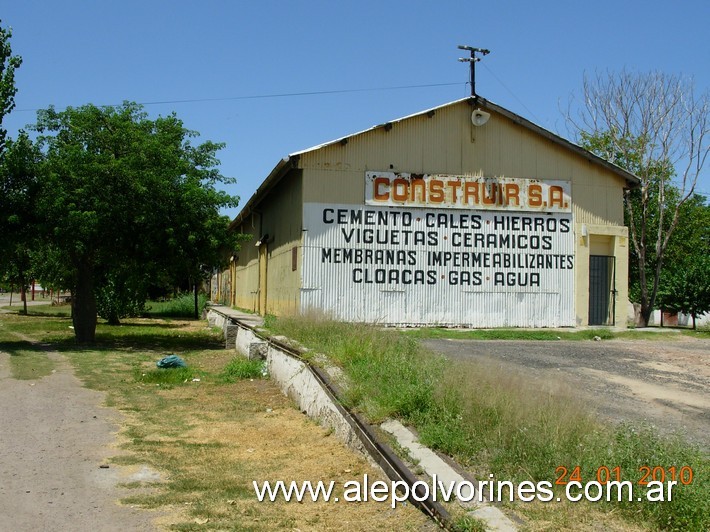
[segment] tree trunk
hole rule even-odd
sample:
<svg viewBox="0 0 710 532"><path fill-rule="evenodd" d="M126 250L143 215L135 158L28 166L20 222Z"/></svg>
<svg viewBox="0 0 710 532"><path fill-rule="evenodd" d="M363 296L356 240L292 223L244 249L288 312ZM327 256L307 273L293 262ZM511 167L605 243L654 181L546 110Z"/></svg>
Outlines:
<svg viewBox="0 0 710 532"><path fill-rule="evenodd" d="M94 288L93 269L89 266L83 264L78 267L74 290L71 295L72 315L76 341L80 344L93 344L95 340L95 335L97 320L97 311L94 292Z"/></svg>
<svg viewBox="0 0 710 532"><path fill-rule="evenodd" d="M24 282L21 285L21 300L23 303L23 309L22 313L27 316L27 305L26 294L26 290Z"/></svg>
<svg viewBox="0 0 710 532"><path fill-rule="evenodd" d="M638 308L635 307L635 327L647 327L649 322L652 309L650 309L648 291L646 281L645 262L644 264L645 250L639 250L639 273L640 295L640 303Z"/></svg>
<svg viewBox="0 0 710 532"><path fill-rule="evenodd" d="M650 311L641 304L637 303L633 303L634 311L634 323L635 327L647 327L650 319Z"/></svg>
<svg viewBox="0 0 710 532"><path fill-rule="evenodd" d="M639 315L639 322L636 326L643 327L648 327L653 312L653 308L647 304L645 306L642 303Z"/></svg>

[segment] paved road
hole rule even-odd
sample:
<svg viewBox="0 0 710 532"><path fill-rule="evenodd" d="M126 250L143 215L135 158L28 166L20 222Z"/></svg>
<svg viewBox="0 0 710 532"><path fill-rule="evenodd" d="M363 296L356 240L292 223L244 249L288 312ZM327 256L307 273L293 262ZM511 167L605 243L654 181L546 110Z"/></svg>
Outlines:
<svg viewBox="0 0 710 532"><path fill-rule="evenodd" d="M16 293L11 294L7 292L0 293L0 312L3 312L2 307L9 306L12 302L12 308L21 309L23 305L20 294ZM35 301L31 300L31 293L28 292L27 297L27 302L28 306L37 305L44 305L52 303L50 297L43 297L38 293L35 294Z"/></svg>
<svg viewBox="0 0 710 532"><path fill-rule="evenodd" d="M679 430L687 433L687 437L710 451L710 340L700 340L683 337L671 339L660 337L658 341L594 341L568 342L429 340L423 342L431 349L456 360L473 361L478 359L493 360L511 370L521 372L531 379L550 379L567 384L572 393L580 396L603 417L616 421L627 420L651 422L664 432Z"/></svg>

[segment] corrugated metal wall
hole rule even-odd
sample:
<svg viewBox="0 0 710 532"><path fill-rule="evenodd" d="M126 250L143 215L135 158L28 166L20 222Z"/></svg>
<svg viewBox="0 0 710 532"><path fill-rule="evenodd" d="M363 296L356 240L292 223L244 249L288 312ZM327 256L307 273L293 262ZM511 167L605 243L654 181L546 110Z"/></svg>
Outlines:
<svg viewBox="0 0 710 532"><path fill-rule="evenodd" d="M234 282L232 288L233 295L231 304L236 307L258 313L258 290L259 284L258 251L254 244L260 236L260 224L259 215L253 213L236 229L237 233L252 236L241 243L240 248L236 255L238 259L231 264Z"/></svg>
<svg viewBox="0 0 710 532"><path fill-rule="evenodd" d="M254 214L236 230L253 236L242 244L236 267L235 306L257 312L279 314L296 312L299 308L300 288L300 273L298 269L299 259L294 270L293 247L300 248L302 221L302 182L300 170L293 170L287 175L264 203L260 205L258 214ZM267 242L266 263L261 270L266 272L266 283L260 283L259 254L255 243L267 234ZM267 292L265 309L259 308L259 294L265 287Z"/></svg>
<svg viewBox="0 0 710 532"><path fill-rule="evenodd" d="M397 209L379 207L323 204L305 204L303 287L300 309L319 308L341 320L372 322L393 325L449 325L475 327L542 327L573 326L575 322L574 287L574 225L570 214L549 215L491 212L470 215L449 210ZM535 227L521 228L520 218L535 219ZM365 212L376 213L368 224ZM404 212L411 214L411 219L403 217Z"/></svg>

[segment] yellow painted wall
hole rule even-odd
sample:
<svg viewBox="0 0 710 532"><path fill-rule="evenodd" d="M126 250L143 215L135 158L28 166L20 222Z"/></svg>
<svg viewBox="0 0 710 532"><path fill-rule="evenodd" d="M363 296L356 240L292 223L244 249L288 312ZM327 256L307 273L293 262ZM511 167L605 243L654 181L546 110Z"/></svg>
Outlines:
<svg viewBox="0 0 710 532"><path fill-rule="evenodd" d="M231 264L232 276L232 306L248 310L254 312L258 312L258 289L259 283L258 260L258 249L255 244L261 234L260 215L252 214L235 231L250 236L247 240L243 241L237 254L238 259Z"/></svg>
<svg viewBox="0 0 710 532"><path fill-rule="evenodd" d="M390 131L380 128L350 137L345 145L337 143L301 155L300 165L304 170L303 202L361 204L364 197L364 172L371 171L446 174L564 180L571 181L575 220L580 223L623 225L623 198L621 191L625 184L623 179L595 163L495 112L484 126L474 127L470 119L472 107L466 101L436 110L434 116L420 115L392 124Z"/></svg>
<svg viewBox="0 0 710 532"><path fill-rule="evenodd" d="M251 311L278 315L297 312L300 301L300 258L296 271L292 267L292 250L295 246L300 257L302 226L302 205L301 172L296 169L284 177L279 184L259 207L259 213L254 213L236 230L247 233L251 232L252 238L243 244L238 263L234 267L236 280L235 284L234 305ZM269 234L266 257L266 309L259 309L259 287L264 285L260 284L259 253L255 244L261 237Z"/></svg>
<svg viewBox="0 0 710 532"><path fill-rule="evenodd" d="M576 282L576 292L575 296L577 320L577 326L588 326L589 310L589 255L612 255L616 257L615 271L615 286L617 291L615 299L616 307L614 327L626 327L626 307L628 299L628 229L624 227L576 223L575 227L576 247L576 262L575 266ZM587 236L583 236L585 225Z"/></svg>

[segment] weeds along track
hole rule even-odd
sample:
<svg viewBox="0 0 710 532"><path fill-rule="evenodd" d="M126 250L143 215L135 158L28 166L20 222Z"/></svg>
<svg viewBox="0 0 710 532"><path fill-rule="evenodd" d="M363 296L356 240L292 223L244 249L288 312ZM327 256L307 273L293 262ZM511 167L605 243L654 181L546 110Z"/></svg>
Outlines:
<svg viewBox="0 0 710 532"><path fill-rule="evenodd" d="M259 341L269 346L269 354L273 350L302 364L326 394L333 406L347 423L352 434L357 440L367 454L383 471L391 481L398 481L406 483L409 488L410 497L408 501L432 519L441 527L445 529L451 529L452 521L450 514L442 504L434 500L432 495L425 499L421 484L416 484L419 479L393 451L386 443L381 440L371 426L356 413L351 411L343 404L341 390L325 371L302 356L303 352L284 342L261 334L252 327L234 319L230 319L240 330L237 335L243 331L254 336Z"/></svg>

